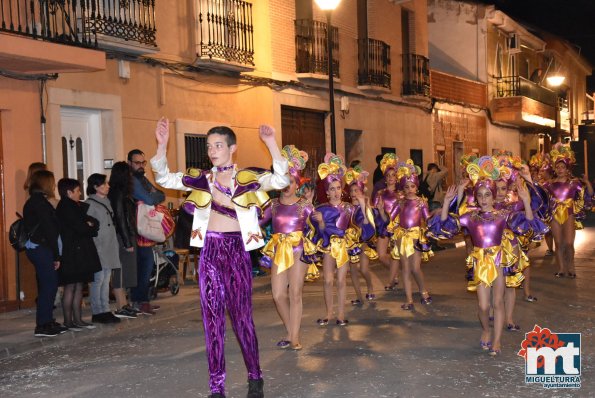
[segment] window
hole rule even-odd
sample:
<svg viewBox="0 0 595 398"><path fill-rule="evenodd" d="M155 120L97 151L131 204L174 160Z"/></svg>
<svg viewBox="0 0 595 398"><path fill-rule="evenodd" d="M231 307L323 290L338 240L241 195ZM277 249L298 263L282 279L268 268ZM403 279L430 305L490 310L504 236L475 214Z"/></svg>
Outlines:
<svg viewBox="0 0 595 398"><path fill-rule="evenodd" d="M207 137L203 135L184 134L185 148L186 168L211 169L211 165L206 148Z"/></svg>

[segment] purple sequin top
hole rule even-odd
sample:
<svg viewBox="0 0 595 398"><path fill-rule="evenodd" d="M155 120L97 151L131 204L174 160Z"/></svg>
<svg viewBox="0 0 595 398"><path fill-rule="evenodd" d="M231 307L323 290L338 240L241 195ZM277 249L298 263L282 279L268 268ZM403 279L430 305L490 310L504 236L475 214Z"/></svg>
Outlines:
<svg viewBox="0 0 595 398"><path fill-rule="evenodd" d="M304 231L308 217L309 217L313 210L313 205L303 199L300 199L293 204L289 205L282 204L278 199L274 199L271 205L265 210L263 218L260 224L264 225L272 219L272 223L273 233L281 233L286 234L298 231Z"/></svg>
<svg viewBox="0 0 595 398"><path fill-rule="evenodd" d="M427 202L419 198L413 199L405 199L398 202L395 207L395 215L399 215L399 226L406 229L416 227L422 225L422 220L427 220L430 214Z"/></svg>
<svg viewBox="0 0 595 398"><path fill-rule="evenodd" d="M544 235L550 228L536 216L531 220L527 219L524 211L512 211L508 209L485 212L475 209L458 217L451 213L445 221L440 220L440 215L436 215L428 220L428 227L432 236L436 238L449 239L453 237L462 229L469 233L474 247L484 248L501 245L503 233L506 228L510 229L515 235L523 235L531 230L536 235Z"/></svg>
<svg viewBox="0 0 595 398"><path fill-rule="evenodd" d="M374 207L378 208L380 196L384 204L384 210L387 215L392 219L395 214L393 213L397 202L399 200L397 191L391 191L386 188L379 191L374 198Z"/></svg>

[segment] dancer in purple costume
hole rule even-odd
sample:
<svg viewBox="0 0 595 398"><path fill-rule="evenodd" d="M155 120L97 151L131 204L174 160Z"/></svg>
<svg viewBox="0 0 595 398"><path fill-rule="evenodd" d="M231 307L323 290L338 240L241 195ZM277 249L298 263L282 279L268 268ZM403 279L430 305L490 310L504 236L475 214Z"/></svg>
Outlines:
<svg viewBox="0 0 595 398"><path fill-rule="evenodd" d="M581 181L572 176L571 167L575 162L574 152L569 147L557 144L550 153L556 177L542 185L550 193L550 207L553 216L550 225L556 249L555 253L559 271L554 274L558 278L566 276L573 279L577 277L574 262L574 251L575 230L583 228L581 221L586 217L585 209L590 209L593 190L589 181L585 178Z"/></svg>
<svg viewBox="0 0 595 398"><path fill-rule="evenodd" d="M422 260L427 261L433 255L426 238L426 222L430 215L427 200L417 195L419 184L419 169L414 166L412 159L405 162L401 162L397 170L398 186L399 191L403 192L404 197L395 204L394 214L388 229L392 231L391 244L392 248L391 252L392 258L400 258L407 302L400 307L404 310L414 310L411 279L412 275L418 286L421 297L420 304L428 305L432 303L432 299L425 286L425 279L421 267Z"/></svg>
<svg viewBox="0 0 595 398"><path fill-rule="evenodd" d="M326 307L326 316L316 321L321 326L326 326L333 313L333 290L335 270L337 277L337 289L338 303L336 324L342 326L348 325L348 321L345 317L346 283L346 275L349 268L345 266L349 260L348 250L353 249L357 244L354 232L348 229L352 228L351 222L355 209L353 205L342 201L342 179L345 172L344 162L342 158L329 152L325 157L325 163L319 164L318 173L324 185L329 202L316 207L308 221L308 231L306 235L315 246L317 252L323 255L324 296ZM360 212L367 207L363 195L358 200L360 204ZM305 254L309 256L316 255L313 251L305 250ZM368 224L373 228L373 224L367 219Z"/></svg>
<svg viewBox="0 0 595 398"><path fill-rule="evenodd" d="M234 332L238 340L248 372L248 398L263 397L263 381L259 361L258 344L252 314L252 294L251 263L248 251L259 248L264 244L258 221L258 214L270 201L265 191L285 188L289 183L287 160L282 155L276 143L274 128L264 125L259 128L260 139L266 144L273 160L273 173L264 169L252 168L239 170L232 162L232 156L237 149L235 133L229 128L221 126L210 129L207 134L207 153L214 167L209 170L188 169L187 173L170 173L167 164L166 151L169 138L169 121L163 117L157 124L156 135L158 144L157 153L151 160L157 183L165 188L192 191L183 204L184 210L194 215L190 245L202 248L198 273L199 279L201 306L209 371L210 398L224 397L226 376L224 351L225 331L225 309L228 310Z"/></svg>
<svg viewBox="0 0 595 398"><path fill-rule="evenodd" d="M389 282L385 287L385 291L395 291L398 284L398 278L400 265L400 261L389 255L388 249L390 238L392 234L387 229L388 225L393 217L393 212L400 195L397 188L397 181L396 174L398 159L394 153L387 153L383 157L380 163L380 168L384 175L386 184L386 188L379 190L372 199L374 206L378 211L379 216L376 220L377 237L376 248L380 260L384 265L389 267L390 272L389 277Z"/></svg>
<svg viewBox="0 0 595 398"><path fill-rule="evenodd" d="M345 184L348 186L352 204L355 208L352 218L351 223L353 227L351 231L355 232L354 239L358 241L349 252L350 258L350 273L353 285L357 298L351 301L352 306L363 306L364 298L361 291L359 276L360 273L366 282L367 292L364 299L369 302L375 300L376 296L375 297L369 265L370 261L378 259L378 255L375 249L372 241L375 236L375 229L369 220L374 220L376 210L367 205L364 212L369 213L365 216L361 210L360 203L362 196L365 203L368 203L368 199L365 195L366 188L366 184L369 173L356 166L357 167L348 169L344 177Z"/></svg>
<svg viewBox="0 0 595 398"><path fill-rule="evenodd" d="M505 285L505 276L509 271L505 268L515 265L503 263L505 257L502 252L502 243L506 227L516 235L524 235L532 228L535 236L547 232L547 227L539 218L534 218L530 203L530 195L523 183L517 182L518 194L524 205L524 211L496 210L493 205L496 192L495 180L499 178L498 163L487 155L467 166L467 170L474 184L474 195L479 208L466 213L461 216L449 212L449 204L456 194L456 186L451 186L448 190L440 216L430 218L428 227L432 236L436 238L451 238L462 229L468 230L474 248L467 260L468 270L468 290L477 292L479 308L478 314L482 328L480 347L493 355L501 354L501 338L504 321L504 309L503 300ZM494 329L492 337L489 322L490 298L493 294L494 318Z"/></svg>
<svg viewBox="0 0 595 398"><path fill-rule="evenodd" d="M273 298L278 312L287 332L286 338L281 340L276 344L280 348L286 348L290 347L294 350L301 350L302 346L300 342L300 330L302 315L302 293L307 267L301 259L304 243L303 232L306 226L306 222L314 207L304 198L299 198L296 193L301 181L300 173L304 168L309 156L304 152L299 150L293 145L283 147L282 154L289 161L290 184L281 191L280 197L272 200L272 204L265 211L261 225L268 223L272 219L273 233L271 239L262 250L264 255L263 260L271 263L271 286Z"/></svg>

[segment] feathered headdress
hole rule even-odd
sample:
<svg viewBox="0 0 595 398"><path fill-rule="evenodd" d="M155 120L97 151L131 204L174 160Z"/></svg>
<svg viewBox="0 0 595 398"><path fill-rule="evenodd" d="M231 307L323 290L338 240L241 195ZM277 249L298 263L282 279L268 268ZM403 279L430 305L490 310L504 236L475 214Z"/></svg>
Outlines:
<svg viewBox="0 0 595 398"><path fill-rule="evenodd" d="M380 163L380 168L384 176L387 172L387 171L391 169L396 170L397 168L398 158L395 153L385 153Z"/></svg>
<svg viewBox="0 0 595 398"><path fill-rule="evenodd" d="M399 162L396 175L398 183L398 189L403 190L407 182L413 182L417 186L419 186L419 174L421 174L421 169L414 164L413 160L409 159L405 162Z"/></svg>
<svg viewBox="0 0 595 398"><path fill-rule="evenodd" d="M474 160L478 158L476 154L472 152L462 156L460 160L460 164L464 171L466 169L467 165L474 161Z"/></svg>
<svg viewBox="0 0 595 398"><path fill-rule="evenodd" d="M491 190L494 198L496 197L496 186L495 181L501 178L500 169L500 165L497 159L491 156L482 156L484 157L477 158L468 164L466 170L474 186L474 195L476 195L479 188L485 187Z"/></svg>
<svg viewBox="0 0 595 398"><path fill-rule="evenodd" d="M538 153L531 156L531 157L528 164L531 169L539 170L541 168L544 161L544 154L542 153Z"/></svg>
<svg viewBox="0 0 595 398"><path fill-rule="evenodd" d="M561 161L565 163L568 168L576 162L575 155L571 148L568 146L560 143L556 143L550 153L551 160L554 165Z"/></svg>
<svg viewBox="0 0 595 398"><path fill-rule="evenodd" d="M348 169L345 174L343 178L345 183L349 186L355 184L359 187L362 192L365 192L367 179L370 174L366 171L362 170L360 166L356 166L356 167Z"/></svg>
<svg viewBox="0 0 595 398"><path fill-rule="evenodd" d="M319 176L323 181L327 191L331 183L335 181L341 181L345 173L346 169L343 158L340 156L329 152L325 155L324 162L318 166L318 172Z"/></svg>
<svg viewBox="0 0 595 398"><path fill-rule="evenodd" d="M301 172L305 167L308 160L308 154L305 152L300 150L293 145L286 145L281 151L282 156L288 160L289 168L289 172L290 176L294 179L298 187L301 186L302 182Z"/></svg>
<svg viewBox="0 0 595 398"><path fill-rule="evenodd" d="M511 155L511 152L507 151L501 151L495 158L499 165L499 171L500 175L499 180L504 181L510 186L512 184L517 180L518 176L518 171L521 167L523 163L520 157Z"/></svg>

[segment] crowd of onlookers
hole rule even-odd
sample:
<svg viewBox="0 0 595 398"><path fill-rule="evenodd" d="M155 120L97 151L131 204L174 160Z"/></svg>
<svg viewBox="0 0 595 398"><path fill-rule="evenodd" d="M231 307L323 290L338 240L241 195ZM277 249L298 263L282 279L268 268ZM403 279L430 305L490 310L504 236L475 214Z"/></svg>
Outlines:
<svg viewBox="0 0 595 398"><path fill-rule="evenodd" d="M121 318L136 318L139 314L154 315L159 306L149 303L150 278L154 267L153 247L137 245L136 212L136 201L155 206L165 200L165 194L153 186L145 176L146 159L143 152L137 149L128 152L127 161L115 162L109 176L96 173L87 177L86 200L81 200L83 188L79 180L68 178L60 179L57 184L59 200L55 196L56 184L53 173L42 163L30 164L24 187L29 196L23 208L24 225L29 237L26 246L26 255L35 268L38 291L35 336L42 337L52 337L70 330L75 331L95 328L94 323L119 323ZM83 290L87 282L92 316L90 323L82 318ZM55 300L60 291L64 324L57 323L53 314ZM110 306L110 285L116 304L115 312Z"/></svg>

